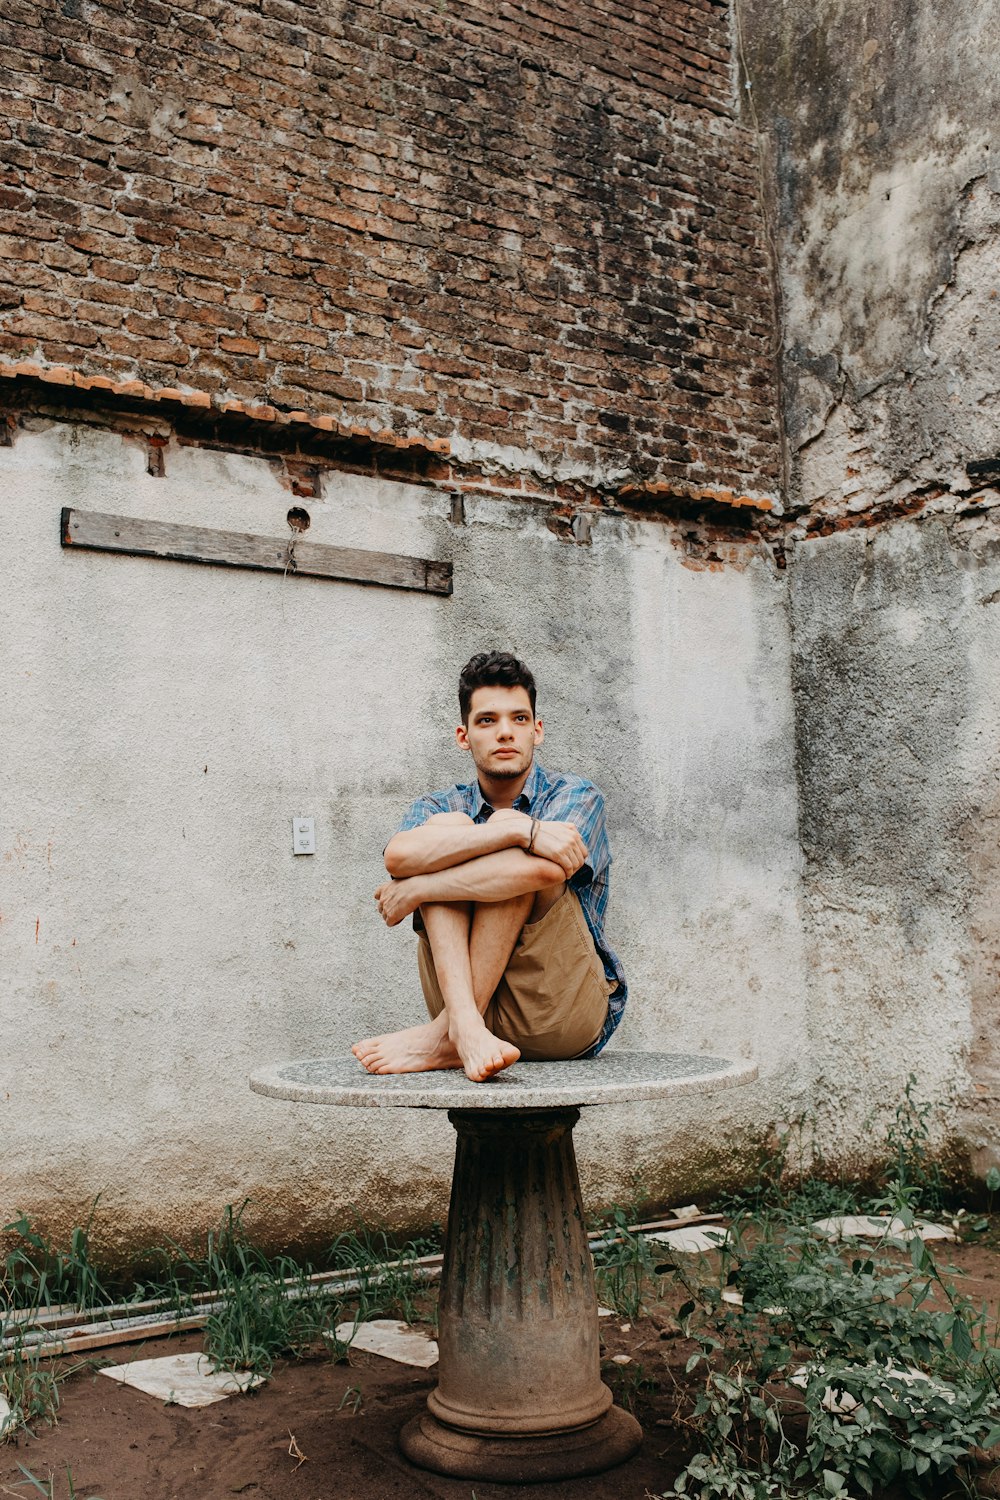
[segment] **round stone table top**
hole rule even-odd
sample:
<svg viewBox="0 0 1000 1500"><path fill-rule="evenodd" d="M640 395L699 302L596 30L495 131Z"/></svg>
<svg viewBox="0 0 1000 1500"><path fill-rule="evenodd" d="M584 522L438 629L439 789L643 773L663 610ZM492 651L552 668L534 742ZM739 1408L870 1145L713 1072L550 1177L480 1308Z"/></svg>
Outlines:
<svg viewBox="0 0 1000 1500"><path fill-rule="evenodd" d="M252 1074L249 1085L255 1092L276 1098L308 1103L362 1107L409 1107L451 1109L523 1110L596 1105L660 1099L686 1093L703 1094L752 1082L757 1076L756 1064L711 1056L647 1052L607 1052L595 1058L553 1062L519 1062L484 1083L474 1083L458 1070L388 1075L369 1075L353 1056L306 1059L267 1066Z"/></svg>

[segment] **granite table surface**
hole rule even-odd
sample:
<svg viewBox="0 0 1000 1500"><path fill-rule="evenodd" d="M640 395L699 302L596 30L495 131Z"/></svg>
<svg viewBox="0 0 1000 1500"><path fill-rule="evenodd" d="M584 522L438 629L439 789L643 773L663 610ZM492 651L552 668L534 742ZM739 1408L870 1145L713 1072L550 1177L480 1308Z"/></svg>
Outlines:
<svg viewBox="0 0 1000 1500"><path fill-rule="evenodd" d="M251 1074L250 1087L257 1093L275 1098L307 1103L376 1108L393 1107L493 1110L560 1108L663 1099L683 1094L703 1094L752 1082L757 1076L756 1063L707 1055L649 1052L608 1051L594 1058L551 1062L519 1062L484 1083L473 1083L459 1070L386 1075L370 1075L352 1055L295 1060L263 1067Z"/></svg>

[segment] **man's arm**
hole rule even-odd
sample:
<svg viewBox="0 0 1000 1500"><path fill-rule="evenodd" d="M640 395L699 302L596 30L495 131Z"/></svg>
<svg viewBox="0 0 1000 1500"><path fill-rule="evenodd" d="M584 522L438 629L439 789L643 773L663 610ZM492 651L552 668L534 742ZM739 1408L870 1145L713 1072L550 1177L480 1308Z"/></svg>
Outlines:
<svg viewBox="0 0 1000 1500"><path fill-rule="evenodd" d="M395 834L384 850L385 869L394 879L404 879L415 875L431 873L465 863L478 857L511 848L526 848L530 839L531 821L526 815L509 810L496 811L484 824L445 821L434 817L421 825Z"/></svg>
<svg viewBox="0 0 1000 1500"><path fill-rule="evenodd" d="M394 926L424 903L468 901L488 903L506 900L564 882L568 872L559 864L514 847L477 857L451 867L388 882L375 893L381 915L389 926Z"/></svg>
<svg viewBox="0 0 1000 1500"><path fill-rule="evenodd" d="M420 826L396 833L384 850L384 866L395 880L452 869L484 856L508 850L526 850L531 839L532 819L526 814L509 809L497 810L484 824L456 823L433 817ZM560 865L563 880L573 875L587 861L588 851L575 826L567 822L538 822L532 854Z"/></svg>
<svg viewBox="0 0 1000 1500"><path fill-rule="evenodd" d="M569 873L571 887L575 890L605 877L611 858L606 829L604 798L598 788L591 782L576 778L565 778L565 783L546 799L545 809L546 821L541 824L539 836L535 839L534 852L548 856L547 835L549 829L569 827L576 830L584 854L579 866Z"/></svg>

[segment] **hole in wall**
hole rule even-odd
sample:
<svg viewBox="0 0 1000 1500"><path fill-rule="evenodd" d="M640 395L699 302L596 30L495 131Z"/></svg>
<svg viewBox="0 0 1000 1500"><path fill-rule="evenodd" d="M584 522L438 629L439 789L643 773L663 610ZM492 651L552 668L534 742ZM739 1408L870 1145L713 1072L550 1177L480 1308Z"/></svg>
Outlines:
<svg viewBox="0 0 1000 1500"><path fill-rule="evenodd" d="M300 533L306 531L311 523L311 518L308 512L302 507L292 507L287 514L287 523L292 530Z"/></svg>
<svg viewBox="0 0 1000 1500"><path fill-rule="evenodd" d="M319 466L293 458L285 458L279 476L279 482L296 497L320 500L322 496L322 478Z"/></svg>
<svg viewBox="0 0 1000 1500"><path fill-rule="evenodd" d="M166 444L166 439L158 436L147 437L147 472L151 477L162 478L166 476L164 451Z"/></svg>

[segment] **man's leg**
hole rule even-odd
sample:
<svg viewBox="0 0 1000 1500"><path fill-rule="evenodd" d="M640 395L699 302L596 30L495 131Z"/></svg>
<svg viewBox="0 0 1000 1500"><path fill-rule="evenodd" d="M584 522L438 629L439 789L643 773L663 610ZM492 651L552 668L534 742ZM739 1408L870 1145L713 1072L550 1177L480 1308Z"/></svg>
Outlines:
<svg viewBox="0 0 1000 1500"><path fill-rule="evenodd" d="M577 895L564 885L562 893L539 918L533 917L525 926L496 989L490 1011L493 1027L518 1047L526 1060L569 1059L585 1053L599 1037L607 1017L609 985Z"/></svg>
<svg viewBox="0 0 1000 1500"><path fill-rule="evenodd" d="M370 1073L408 1072L461 1067L476 1081L481 1081L517 1060L518 1049L491 1034L482 1018L526 921L539 919L562 891L562 886L500 902L482 903L432 903L421 908L421 915L445 1008L428 1023L360 1041L351 1049ZM436 822L470 822L464 813L436 814Z"/></svg>
<svg viewBox="0 0 1000 1500"><path fill-rule="evenodd" d="M517 1060L519 1050L490 1033L482 1018L535 899L528 895L497 903L445 903L428 905L420 909L443 1007L430 1022L360 1042L351 1049L369 1071L379 1073L421 1071L462 1067L474 1081L481 1081Z"/></svg>
<svg viewBox="0 0 1000 1500"><path fill-rule="evenodd" d="M433 903L420 908L446 1018L448 1036L468 1077L481 1082L516 1061L520 1051L494 1034L486 1026L483 1015L529 913L533 899L531 894L496 903Z"/></svg>

